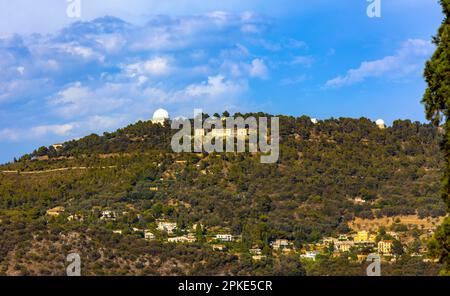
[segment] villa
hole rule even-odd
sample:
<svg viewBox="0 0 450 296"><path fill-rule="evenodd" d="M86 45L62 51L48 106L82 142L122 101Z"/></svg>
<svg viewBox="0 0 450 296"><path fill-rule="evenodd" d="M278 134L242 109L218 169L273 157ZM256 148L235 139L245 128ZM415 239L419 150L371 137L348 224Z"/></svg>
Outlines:
<svg viewBox="0 0 450 296"><path fill-rule="evenodd" d="M388 256L392 254L392 250L393 242L392 240L383 240L379 242L378 243L378 253L381 254L386 255Z"/></svg>
<svg viewBox="0 0 450 296"><path fill-rule="evenodd" d="M196 238L194 236L188 235L183 235L185 236L181 236L170 238L168 238L168 242L177 243L191 243L196 242Z"/></svg>
<svg viewBox="0 0 450 296"><path fill-rule="evenodd" d="M275 250L281 250L289 248L290 242L289 244L289 240L285 239L276 239L272 244L272 248Z"/></svg>
<svg viewBox="0 0 450 296"><path fill-rule="evenodd" d="M315 261L316 260L317 252L306 252L306 254L304 254L300 255L301 258L308 259Z"/></svg>
<svg viewBox="0 0 450 296"><path fill-rule="evenodd" d="M335 250L340 251L338 252L342 252L341 253L350 251L350 249L354 246L354 242L352 241L337 241L334 245Z"/></svg>
<svg viewBox="0 0 450 296"><path fill-rule="evenodd" d="M220 251L222 252L227 250L227 247L225 245L219 244L214 244L213 246L212 244L212 249L215 251Z"/></svg>
<svg viewBox="0 0 450 296"><path fill-rule="evenodd" d="M157 229L160 231L166 232L168 234L173 234L174 230L177 228L177 224L173 222L163 221L165 220L160 220L158 221L157 222Z"/></svg>
<svg viewBox="0 0 450 296"><path fill-rule="evenodd" d="M100 219L103 220L115 220L116 218L116 213L113 211L109 210L105 210L103 211L102 211Z"/></svg>
<svg viewBox="0 0 450 296"><path fill-rule="evenodd" d="M147 230L145 230L144 233L144 238L147 240L154 240L156 237L153 233Z"/></svg>
<svg viewBox="0 0 450 296"><path fill-rule="evenodd" d="M232 242L233 240L233 236L230 234L217 234L215 237L216 240L219 240L225 242Z"/></svg>

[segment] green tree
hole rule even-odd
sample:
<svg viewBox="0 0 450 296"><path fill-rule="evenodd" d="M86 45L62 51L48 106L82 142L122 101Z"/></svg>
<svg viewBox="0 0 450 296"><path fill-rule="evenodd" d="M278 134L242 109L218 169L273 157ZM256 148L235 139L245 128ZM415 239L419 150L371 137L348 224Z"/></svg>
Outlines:
<svg viewBox="0 0 450 296"><path fill-rule="evenodd" d="M155 204L152 208L153 214L155 218L160 218L163 212L163 205L159 202Z"/></svg>
<svg viewBox="0 0 450 296"><path fill-rule="evenodd" d="M433 37L433 42L437 47L435 52L431 59L426 64L424 75L426 81L428 85L423 98L423 102L425 105L427 119L432 121L433 124L437 126L443 121L444 134L441 146L445 163L442 192L442 197L447 206L447 211L450 211L450 184L449 180L450 176L450 102L450 0L440 0L445 18L435 37ZM448 245L448 230L450 226L450 219L447 217L436 233L441 235L435 235L434 254L440 257L441 262L444 264L443 273L450 274L450 263Z"/></svg>
<svg viewBox="0 0 450 296"><path fill-rule="evenodd" d="M394 240L393 242L392 249L392 253L395 255L400 256L404 254L404 249L402 243L398 240Z"/></svg>
<svg viewBox="0 0 450 296"><path fill-rule="evenodd" d="M40 156L42 156L47 155L48 151L48 148L44 146L40 147L36 152L35 150L35 155Z"/></svg>
<svg viewBox="0 0 450 296"><path fill-rule="evenodd" d="M202 242L204 241L204 232L201 224L199 223L197 223L195 231L196 233L197 241Z"/></svg>
<svg viewBox="0 0 450 296"><path fill-rule="evenodd" d="M306 271L299 259L298 256L294 255L290 255L286 256L281 256L279 260L274 266L273 275L278 276L304 276L306 275Z"/></svg>

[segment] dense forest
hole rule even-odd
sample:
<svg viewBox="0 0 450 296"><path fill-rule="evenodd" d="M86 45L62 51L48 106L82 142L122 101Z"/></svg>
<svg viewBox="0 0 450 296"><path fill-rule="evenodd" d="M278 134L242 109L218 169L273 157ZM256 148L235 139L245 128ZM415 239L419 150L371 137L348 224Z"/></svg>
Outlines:
<svg viewBox="0 0 450 296"><path fill-rule="evenodd" d="M272 256L256 263L243 251L258 245L267 256L270 242L277 238L289 239L298 247L320 241L324 237L350 233L349 223L358 217L368 219L414 215L424 219L446 216L445 205L439 195L442 161L439 146L441 135L439 129L431 125L397 119L389 128L381 129L368 119L330 119L313 123L309 117L280 116L280 157L278 163L261 165L259 153L173 153L169 142L175 132L168 123L161 125L149 122L138 122L115 132L89 136L64 143L60 148L44 147L0 167L0 274L64 274L65 254L73 250L82 253L85 274L135 274L158 275L189 274L195 275L218 274L272 274L277 275L358 274L362 264L347 262L345 258L323 258L313 265L302 264L296 254ZM201 235L195 244L164 244L161 237L154 241L147 241L129 229L153 229L158 218L177 222L177 234L182 235L197 222L214 231L224 230L243 238L227 252L215 252L206 247ZM406 257L384 271L388 274L436 274L440 268ZM45 211L58 206L65 208L64 214L50 219ZM119 214L113 221L98 219L105 208ZM242 116L270 116L262 113L252 114L236 114ZM68 219L70 214L84 219ZM118 228L122 234L113 233Z"/></svg>

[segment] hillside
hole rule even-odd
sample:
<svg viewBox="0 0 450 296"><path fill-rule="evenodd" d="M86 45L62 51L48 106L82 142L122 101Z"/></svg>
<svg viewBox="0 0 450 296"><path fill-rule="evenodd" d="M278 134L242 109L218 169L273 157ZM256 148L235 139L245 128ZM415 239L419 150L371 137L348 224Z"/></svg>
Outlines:
<svg viewBox="0 0 450 296"><path fill-rule="evenodd" d="M275 255L269 250L274 239L287 239L297 251L318 243L325 237L350 234L355 230L350 227L355 218L370 221L376 218L407 216L417 217L418 223L405 225L398 221L392 226L407 237L410 230L420 237L429 237L428 231L445 213L445 207L439 196L442 163L439 148L440 135L437 129L427 124L398 120L388 129L379 129L371 120L345 118L324 120L314 124L305 116L297 118L281 116L280 160L274 164L261 164L259 155L248 153L196 154L192 153L176 154L170 150L170 139L174 132L168 127L145 122L140 122L101 136L94 135L65 143L62 148L42 147L13 163L0 166L0 273L20 274L64 273L64 259L61 254L75 250L81 252L87 262L86 274L291 274L317 273L328 269L324 264L304 269L294 255ZM173 236L185 236L191 228L198 242L191 244L166 244L167 234L156 230L159 219L175 222L177 229ZM227 244L228 252L216 252L208 246L216 233L229 233L237 238L236 243ZM253 262L248 252L252 248L260 248L266 260ZM411 263L410 274L426 266L432 273L438 270L437 265L429 266ZM156 234L154 241L143 240L145 228ZM47 210L59 206L65 210L50 218ZM114 217L104 218L104 211L114 211ZM201 230L192 228L197 222L205 226ZM421 221L428 221L426 228L420 229Z"/></svg>

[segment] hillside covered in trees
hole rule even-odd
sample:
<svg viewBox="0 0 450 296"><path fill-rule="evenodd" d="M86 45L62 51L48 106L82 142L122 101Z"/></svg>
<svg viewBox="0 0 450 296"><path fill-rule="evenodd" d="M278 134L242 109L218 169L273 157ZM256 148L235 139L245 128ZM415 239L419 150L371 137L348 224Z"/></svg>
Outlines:
<svg viewBox="0 0 450 296"><path fill-rule="evenodd" d="M356 218L368 219L414 215L424 219L446 216L445 206L439 195L442 161L439 149L440 131L431 125L405 120L396 120L391 127L380 129L371 120L346 118L323 120L315 124L306 116L297 118L280 116L280 158L276 164L261 164L259 154L249 153L173 153L169 142L174 132L168 124L164 126L147 122L140 122L104 135L91 135L81 139L67 142L60 148L42 147L14 162L0 166L0 274L53 274L53 269L63 273L64 255L72 249L83 253L87 274L304 274L306 269L294 255L272 256L268 250L273 239L281 238L291 240L297 248L320 241L324 237L350 233L349 223ZM177 223L177 235L183 235L185 230L199 223L212 232L226 231L242 239L227 252L217 253L205 247L207 230L196 230L198 240L195 244L171 245L167 248L157 234L157 241L148 242L129 229L153 229L159 218ZM256 246L260 247L268 259L254 263L243 251ZM309 274L323 273L337 264L321 263L308 269ZM46 211L55 207L64 207L64 214L49 218ZM401 261L410 268L410 273L424 268L423 263ZM114 219L100 219L104 210L118 212ZM402 272L392 266L392 274ZM243 116L267 116L260 113ZM359 270L360 266L354 266L348 270ZM439 268L427 266L434 271ZM341 270L336 274L346 274Z"/></svg>

